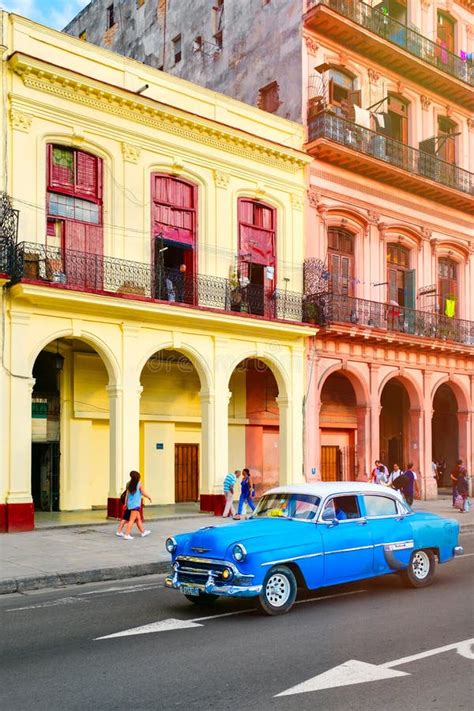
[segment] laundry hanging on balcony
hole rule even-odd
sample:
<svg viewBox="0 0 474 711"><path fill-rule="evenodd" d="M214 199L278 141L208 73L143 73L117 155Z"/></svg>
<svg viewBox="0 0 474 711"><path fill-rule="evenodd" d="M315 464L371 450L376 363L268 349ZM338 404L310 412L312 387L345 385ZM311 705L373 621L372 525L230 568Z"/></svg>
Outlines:
<svg viewBox="0 0 474 711"><path fill-rule="evenodd" d="M454 318L455 317L456 305L456 298L451 296L450 297L446 297L445 304L445 315L450 318Z"/></svg>

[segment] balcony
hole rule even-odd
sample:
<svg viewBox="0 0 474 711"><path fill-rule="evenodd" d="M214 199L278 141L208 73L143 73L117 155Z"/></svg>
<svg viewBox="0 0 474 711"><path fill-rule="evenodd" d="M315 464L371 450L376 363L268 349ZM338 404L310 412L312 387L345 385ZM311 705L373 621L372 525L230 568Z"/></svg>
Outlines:
<svg viewBox="0 0 474 711"><path fill-rule="evenodd" d="M427 349L460 350L458 346L468 347L471 356L474 349L474 322L447 317L441 314L416 310L390 304L386 304L337 294L323 293L306 296L304 316L305 321L314 323L321 327L318 336L323 337L340 337L363 341L392 341L405 347L413 347Z"/></svg>
<svg viewBox="0 0 474 711"><path fill-rule="evenodd" d="M285 290L276 290L270 295L259 285L240 283L221 277L202 275L189 276L176 270L155 268L143 263L69 250L65 251L39 244L23 242L15 247L11 267L11 283L32 283L56 289L84 292L135 300L168 304L172 307L191 307L262 319L301 323L303 314L303 298L301 294Z"/></svg>
<svg viewBox="0 0 474 711"><path fill-rule="evenodd" d="M388 67L402 76L470 109L474 110L474 67L468 63L431 40L359 0L308 0L308 9L304 19L305 27L344 46L376 62L383 67Z"/></svg>
<svg viewBox="0 0 474 711"><path fill-rule="evenodd" d="M434 201L474 214L474 174L429 154L420 151L391 138L359 126L328 111L324 111L309 119L307 152L314 157L381 182L412 192Z"/></svg>

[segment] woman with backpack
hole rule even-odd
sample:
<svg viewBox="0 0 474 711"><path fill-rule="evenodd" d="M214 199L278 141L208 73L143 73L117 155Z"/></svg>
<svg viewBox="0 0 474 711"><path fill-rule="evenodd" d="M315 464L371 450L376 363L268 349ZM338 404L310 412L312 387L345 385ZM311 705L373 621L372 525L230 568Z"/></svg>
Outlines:
<svg viewBox="0 0 474 711"><path fill-rule="evenodd" d="M151 502L151 498L145 491L140 483L140 474L136 471L130 471L130 480L127 485L125 492L125 510L117 532L117 535L127 540L132 540L133 538L130 533L135 523L142 537L150 536L151 530L144 530L141 514L141 506L142 496L146 498ZM122 530L126 522L127 523L125 535Z"/></svg>

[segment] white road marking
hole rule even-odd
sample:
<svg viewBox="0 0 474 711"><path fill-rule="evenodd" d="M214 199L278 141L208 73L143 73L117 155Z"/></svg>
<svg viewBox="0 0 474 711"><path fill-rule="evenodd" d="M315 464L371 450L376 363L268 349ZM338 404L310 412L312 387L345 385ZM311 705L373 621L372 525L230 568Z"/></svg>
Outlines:
<svg viewBox="0 0 474 711"><path fill-rule="evenodd" d="M89 602L81 598L75 597L67 597L56 600L48 601L32 605L14 608L7 609L6 612L14 612L42 608L64 605L77 603L80 602Z"/></svg>
<svg viewBox="0 0 474 711"><path fill-rule="evenodd" d="M286 696L332 688L363 683L396 677L409 675L411 674L392 669L392 667L398 666L452 650L469 659L474 659L474 638L473 638L405 657L378 665L358 661L352 659L325 672L307 680L276 695L276 697Z"/></svg>
<svg viewBox="0 0 474 711"><path fill-rule="evenodd" d="M79 593L80 596L85 596L107 594L127 594L133 592L148 590L153 589L163 588L163 583L147 583L149 584L132 585L132 586L117 588L119 587L107 588L108 589L90 591Z"/></svg>
<svg viewBox="0 0 474 711"><path fill-rule="evenodd" d="M190 628L202 627L202 622L227 617L250 613L255 611L255 607L249 609L241 610L212 615L196 618L189 620L181 620L173 618L162 620L108 635L95 638L94 641L106 639L144 634ZM308 602L320 601L343 596L358 594L367 591L363 590L352 591L298 601L296 604L302 604Z"/></svg>

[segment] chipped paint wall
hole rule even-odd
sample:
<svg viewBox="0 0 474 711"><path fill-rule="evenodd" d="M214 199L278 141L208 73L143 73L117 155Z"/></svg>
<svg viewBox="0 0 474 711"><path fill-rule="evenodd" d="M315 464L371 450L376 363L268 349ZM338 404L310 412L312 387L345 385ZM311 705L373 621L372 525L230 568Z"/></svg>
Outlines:
<svg viewBox="0 0 474 711"><path fill-rule="evenodd" d="M251 105L258 105L260 88L277 81L280 105L274 112L285 118L301 122L301 77L302 55L300 30L302 7L300 0L225 0L219 12L217 0L193 0L191 13L189 3L183 0L145 0L141 6L134 0L114 0L114 24L108 28L108 9L112 0L93 0L64 30L78 38L85 31L87 41L107 48L203 86L220 92ZM181 34L181 60L175 63L175 46L172 40ZM218 50L214 36L220 27L222 31L222 50ZM197 37L202 37L201 51L194 51L193 44ZM279 39L270 43L272 48L270 54L268 36Z"/></svg>

